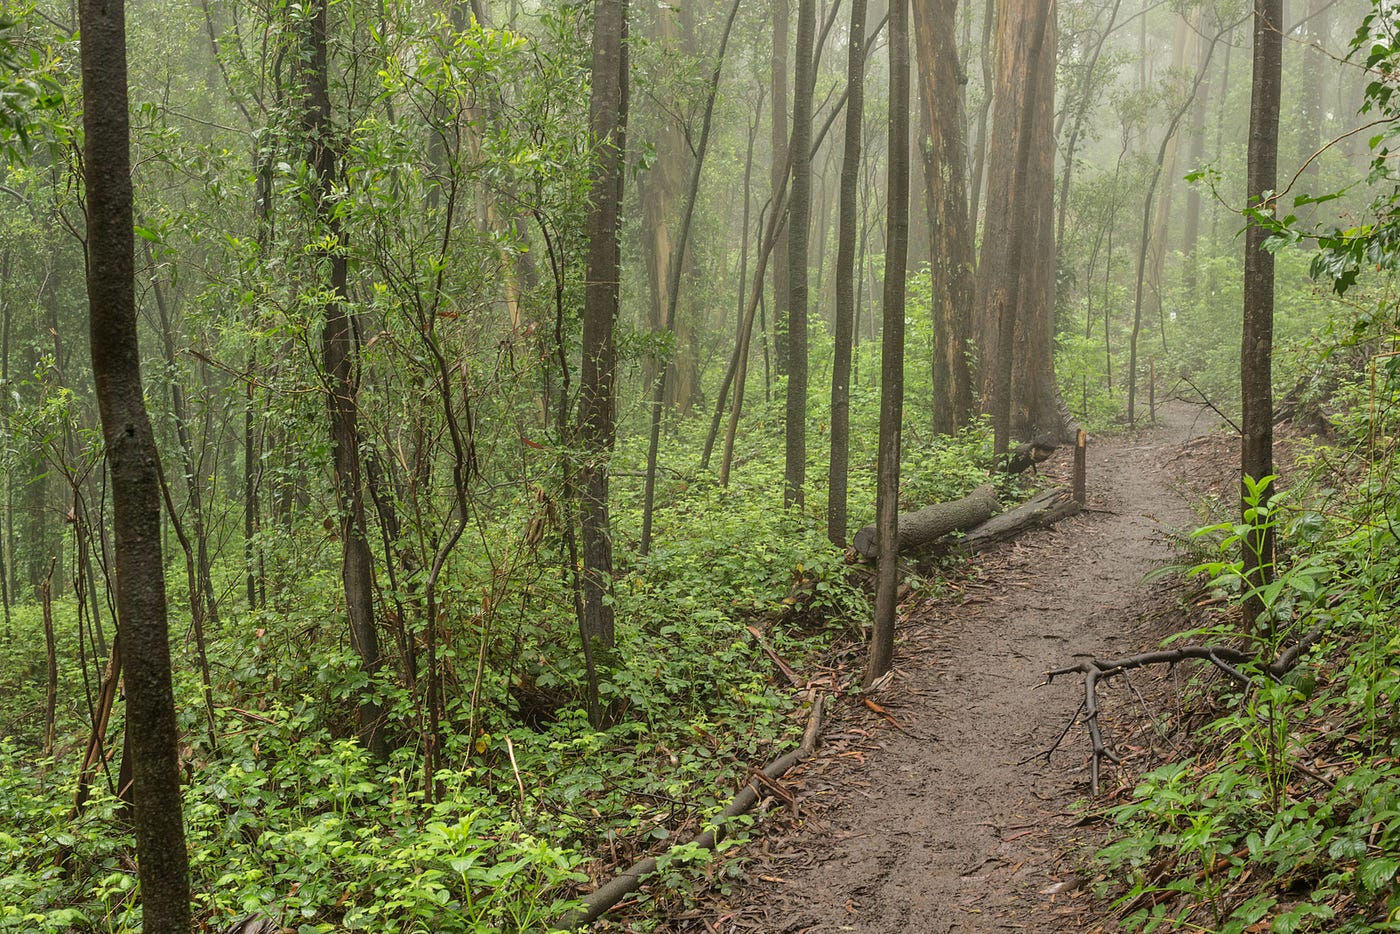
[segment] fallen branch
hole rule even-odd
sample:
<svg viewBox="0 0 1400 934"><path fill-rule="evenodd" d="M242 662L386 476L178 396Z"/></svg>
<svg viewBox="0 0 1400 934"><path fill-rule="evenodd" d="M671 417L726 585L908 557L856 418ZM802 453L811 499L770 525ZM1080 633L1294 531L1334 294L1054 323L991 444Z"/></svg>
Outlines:
<svg viewBox="0 0 1400 934"><path fill-rule="evenodd" d="M933 504L913 512L903 513L898 516L899 550L903 552L926 545L954 531L969 529L984 523L996 513L999 508L992 485L983 485L967 496L957 500ZM859 530L854 537L852 545L860 554L869 559L877 558L879 545L875 524L870 524Z"/></svg>
<svg viewBox="0 0 1400 934"><path fill-rule="evenodd" d="M1101 763L1105 758L1118 765L1122 759L1104 743L1098 720L1099 710L1096 692L1098 683L1134 669L1156 664L1165 664L1170 667L1187 660L1206 661L1246 687L1253 684L1253 677L1241 670L1241 666L1258 661L1258 657L1238 649L1222 646L1186 646L1138 654L1111 661L1101 661L1091 658L1048 672L1046 684L1058 676L1076 673L1084 674L1084 699L1055 745L1059 743L1081 716L1089 731L1092 749L1091 764L1091 795L1098 795ZM1314 645L1321 633L1320 628L1313 628L1294 645L1282 651L1262 669L1262 674L1276 682L1294 668L1302 654Z"/></svg>
<svg viewBox="0 0 1400 934"><path fill-rule="evenodd" d="M1049 527L1062 519L1075 514L1083 509L1082 504L1076 502L1069 490L1057 487L1039 494L1023 504L986 521L971 529L957 544L967 552L979 551L1016 537L1027 531Z"/></svg>
<svg viewBox="0 0 1400 934"><path fill-rule="evenodd" d="M686 843L672 848L672 853L684 846L707 850L713 850L727 833L726 826L729 821L745 813L757 803L760 797L758 784L771 785L788 771L811 755L815 748L821 730L824 698L819 696L814 700L801 745L755 773L729 804L712 822L710 827ZM624 898L638 889L646 878L658 869L658 857L651 857L640 861L584 898L582 907L566 914L557 923L558 928L573 930L590 925Z"/></svg>

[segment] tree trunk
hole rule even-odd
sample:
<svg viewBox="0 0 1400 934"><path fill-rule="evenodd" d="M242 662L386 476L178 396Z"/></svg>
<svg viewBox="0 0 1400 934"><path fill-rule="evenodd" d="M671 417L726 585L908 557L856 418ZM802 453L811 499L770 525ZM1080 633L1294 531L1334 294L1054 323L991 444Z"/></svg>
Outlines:
<svg viewBox="0 0 1400 934"><path fill-rule="evenodd" d="M1202 73L1202 80L1193 104L1189 132L1189 145L1186 168L1193 173L1202 166L1205 149L1205 125L1207 105L1211 97L1211 81L1209 73L1208 49L1198 43L1198 60L1195 64L1196 69ZM1199 186L1191 183L1186 191L1186 207L1181 244L1185 262L1183 273L1183 285L1188 301L1195 297L1197 280L1198 247L1202 198Z"/></svg>
<svg viewBox="0 0 1400 934"><path fill-rule="evenodd" d="M740 0L734 0L727 17L711 74L700 136L691 173L684 195L680 232L667 268L669 277L665 287L666 305L662 326L666 333L675 333L682 272L711 131L713 115L725 56ZM657 375L653 390L651 419L644 494L642 532L640 554L647 555L650 549L655 497L655 486L662 413L673 367L663 367Z"/></svg>
<svg viewBox="0 0 1400 934"><path fill-rule="evenodd" d="M827 536L834 545L845 545L847 531L850 383L855 313L854 272L857 235L857 202L859 190L864 108L865 38L866 0L852 0L848 45L846 122L840 181L838 213L838 243L835 273L835 300L831 397L831 446L828 482Z"/></svg>
<svg viewBox="0 0 1400 934"><path fill-rule="evenodd" d="M798 0L798 17L796 34L793 121L790 149L792 158L787 260L789 283L786 337L787 345L787 372L785 434L785 476L784 503L787 507L803 505L806 461L806 412L808 377L808 252L811 187L811 133L815 24L816 17L815 0Z"/></svg>
<svg viewBox="0 0 1400 934"><path fill-rule="evenodd" d="M1085 124L1099 97L1094 91L1094 77L1107 37L1114 30L1122 0L1114 0L1114 4L1106 21L1097 29L1094 47L1087 60L1082 66L1082 76L1068 136L1064 146L1064 155L1059 192L1059 213L1057 222L1056 245L1057 253L1062 248L1066 219L1069 214L1069 199L1077 149Z"/></svg>
<svg viewBox="0 0 1400 934"><path fill-rule="evenodd" d="M624 43L627 16L625 0L599 0L595 7L590 110L590 129L597 146L591 184L591 202L586 223L588 239L582 345L578 442L581 449L580 505L583 570L580 633L588 679L588 714L595 728L602 725L604 717L598 697L598 671L608 663L615 639L612 604L613 553L609 513L608 461L615 439L615 353L613 333L618 311L620 268L619 230L621 217L627 88Z"/></svg>
<svg viewBox="0 0 1400 934"><path fill-rule="evenodd" d="M145 934L189 934L191 927L189 878L179 783L178 732L173 694L161 541L161 512L158 453L144 402L137 331L124 8L123 0L81 0L79 7L82 73L90 347L95 385L112 485L112 519L116 540L118 632L128 651L125 678L128 735L134 779L136 852Z"/></svg>
<svg viewBox="0 0 1400 934"><path fill-rule="evenodd" d="M1064 488L1055 488L1041 493L1020 506L1000 514L972 528L957 544L966 552L975 552L1012 539L1028 531L1048 527L1061 519L1079 512L1084 507L1073 498L1071 491Z"/></svg>
<svg viewBox="0 0 1400 934"><path fill-rule="evenodd" d="M976 527L990 520L1000 508L993 487L988 484L977 488L974 492L958 500L932 504L912 512L900 514L897 520L899 548L901 552L923 547L952 532ZM876 524L871 523L858 531L852 543L856 551L867 558L876 558L879 552L880 536Z"/></svg>
<svg viewBox="0 0 1400 934"><path fill-rule="evenodd" d="M1316 78L1328 72L1329 64L1325 45L1332 29L1330 11L1336 0L1307 0L1306 14L1297 32L1297 38L1301 45L1301 74L1308 76L1299 86L1298 128L1296 162L1300 172L1298 183L1303 193L1309 193L1316 184L1318 173L1318 162L1312 158L1322 143L1325 110L1322 100L1322 82ZM1307 205L1302 210L1313 213L1315 205Z"/></svg>
<svg viewBox="0 0 1400 934"><path fill-rule="evenodd" d="M965 172L967 153L963 108L963 76L953 38L957 0L919 0L913 4L913 22L924 117L928 130L924 164L928 212L931 219L932 316L933 320L933 427L936 432L951 433L966 425L973 413L973 395L968 353L971 306L975 290L972 237Z"/></svg>
<svg viewBox="0 0 1400 934"><path fill-rule="evenodd" d="M775 205L779 202L778 191L787 189L791 169L789 148L788 99L790 0L770 0L772 16L772 62L770 92L772 100L770 164L771 202ZM787 364L787 307L789 299L789 270L786 261L773 263L771 294L772 298L773 346L779 373L785 373ZM778 257L787 257L789 253L789 230L787 224L779 223L774 251Z"/></svg>
<svg viewBox="0 0 1400 934"><path fill-rule="evenodd" d="M305 105L303 127L308 145L307 160L315 178L317 219L332 246L318 248L315 255L326 270L329 297L325 305L321 343L334 477L338 508L341 551L341 577L352 644L371 683L364 687L358 710L358 728L362 745L378 758L387 758L388 750L383 731L382 712L375 696L378 689L372 682L381 666L374 609L374 571L364 503L358 412L357 340L346 304L348 271L340 224L335 215L332 191L340 159L330 118L327 2L318 2L308 19L305 54Z"/></svg>
<svg viewBox="0 0 1400 934"><path fill-rule="evenodd" d="M1251 217L1246 230L1241 368L1242 418L1241 481L1260 481L1273 474L1271 365L1274 303L1274 257L1265 247L1268 230ZM1264 192L1274 190L1276 183L1282 52L1282 0L1255 0L1253 69L1246 180L1248 205L1259 210L1271 210L1273 201L1264 202ZM1242 484L1244 522L1255 527L1242 541L1245 578L1254 592L1245 599L1245 621L1266 629L1269 621L1261 619L1267 609L1257 591L1273 580L1274 538L1272 525L1251 520L1247 486ZM1266 506L1273 490L1264 490L1257 505Z"/></svg>
<svg viewBox="0 0 1400 934"><path fill-rule="evenodd" d="M992 414L997 455L1006 453L1011 436L1061 441L1066 433L1053 374L1054 265L1053 260L1053 162L1052 117L1055 29L1050 0L1008 0L1000 15L995 128L990 152L987 201L999 209L987 212L979 270L976 327L980 351L979 374L983 410Z"/></svg>
<svg viewBox="0 0 1400 934"><path fill-rule="evenodd" d="M883 301L880 430L878 450L877 525L880 537L877 571L875 613L870 654L863 680L867 688L892 669L898 589L898 510L904 367L904 331L908 227L910 80L908 54L908 5L895 1L890 10L887 235L886 262Z"/></svg>
<svg viewBox="0 0 1400 934"><path fill-rule="evenodd" d="M1127 412L1130 427L1135 427L1136 371L1138 356L1138 343L1144 316L1144 310L1150 300L1158 298L1149 288L1150 270L1153 260L1150 254L1154 199L1165 173L1168 186L1172 180L1168 156L1174 153L1177 129L1192 103L1208 70L1210 58L1224 31L1212 37L1207 47L1204 66L1196 72L1183 102L1172 114L1159 147L1154 168L1144 197L1137 265L1133 323L1129 341L1129 364L1127 376L1128 401Z"/></svg>
<svg viewBox="0 0 1400 934"><path fill-rule="evenodd" d="M987 130L994 97L993 48L992 39L997 16L997 0L986 0L983 15L980 60L983 83L982 87L983 95L978 107L976 141L971 154L971 175L969 220L975 231L979 217L988 147ZM974 255L974 268L978 268L981 259Z"/></svg>

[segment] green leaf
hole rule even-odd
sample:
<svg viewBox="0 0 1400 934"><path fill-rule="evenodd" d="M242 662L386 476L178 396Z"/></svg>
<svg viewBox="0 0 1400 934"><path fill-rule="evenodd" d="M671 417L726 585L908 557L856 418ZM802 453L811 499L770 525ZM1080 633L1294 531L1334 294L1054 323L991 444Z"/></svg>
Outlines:
<svg viewBox="0 0 1400 934"><path fill-rule="evenodd" d="M1363 859L1359 867L1359 876L1362 884L1369 892L1377 892L1386 887L1400 870L1400 858L1392 857L1383 857L1372 859Z"/></svg>

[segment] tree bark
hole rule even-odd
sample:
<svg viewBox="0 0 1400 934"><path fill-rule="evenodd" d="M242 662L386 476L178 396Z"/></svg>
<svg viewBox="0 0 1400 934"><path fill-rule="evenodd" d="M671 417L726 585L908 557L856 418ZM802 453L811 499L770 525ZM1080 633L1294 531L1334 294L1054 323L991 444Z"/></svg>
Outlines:
<svg viewBox="0 0 1400 934"><path fill-rule="evenodd" d="M898 555L900 546L897 520L900 477L900 459L904 369L904 334L908 230L910 77L908 55L908 5L898 0L890 7L887 238L882 330L880 428L878 451L877 522L880 539L877 570L875 613L870 653L864 677L867 689L892 669L894 651L894 634L898 597Z"/></svg>
<svg viewBox="0 0 1400 934"><path fill-rule="evenodd" d="M137 331L124 0L80 0L79 9L82 72L87 251L87 283L92 367L112 485L112 519L116 542L118 633L127 650L126 674L127 731L134 779L136 852L146 934L189 934L191 923L189 879L179 782L177 721L173 695L162 555L158 452L144 402Z"/></svg>
<svg viewBox="0 0 1400 934"><path fill-rule="evenodd" d="M931 247L933 343L932 366L933 394L933 427L936 432L952 433L967 424L973 413L972 377L968 359L972 300L975 292L972 236L966 179L967 150L963 108L965 80L954 39L957 0L917 0L913 5L913 23L923 111L928 131L924 160L928 212L931 219Z"/></svg>
<svg viewBox="0 0 1400 934"><path fill-rule="evenodd" d="M793 121L790 149L792 157L787 260L789 282L787 320L787 376L785 419L785 473L784 506L803 506L805 493L807 388L808 384L808 248L811 192L811 134L815 23L816 17L815 0L798 0L798 17L796 34Z"/></svg>
<svg viewBox="0 0 1400 934"><path fill-rule="evenodd" d="M330 119L327 2L316 3L307 24L305 70L306 107L302 119L308 147L307 160L315 178L317 219L330 245L319 247L314 255L324 265L329 297L325 305L321 343L341 547L341 578L352 644L371 683L365 686L358 707L358 728L362 745L378 758L387 758L388 750L374 680L381 666L374 607L374 571L364 503L358 410L357 341L345 302L348 291L348 266L342 242L343 232L334 212L332 188L340 159Z"/></svg>
<svg viewBox="0 0 1400 934"><path fill-rule="evenodd" d="M668 277L665 290L666 304L661 326L666 333L675 333L682 272L712 126L712 119L726 52L741 0L733 0L725 24L711 74L700 136L684 197L680 231L667 267ZM645 556L650 550L655 499L655 487L662 414L671 380L670 373L675 367L665 366L656 375L653 390L650 430L644 493L642 533L639 552Z"/></svg>
<svg viewBox="0 0 1400 934"><path fill-rule="evenodd" d="M1251 217L1246 230L1241 368L1242 418L1241 470L1242 474L1242 501L1248 497L1243 479L1259 481L1273 474L1272 439L1273 411L1271 373L1274 297L1274 257L1265 247L1268 230ZM1282 62L1282 0L1255 0L1253 68L1246 185L1248 204L1259 211L1273 210L1273 201L1264 201L1264 193L1275 189ZM1246 620L1259 627L1266 608L1257 591L1273 579L1274 539L1272 524L1250 523L1248 503L1241 501L1246 523L1256 526L1242 541L1245 578L1253 589L1244 606ZM1266 505L1273 491L1265 489L1259 505Z"/></svg>
<svg viewBox="0 0 1400 934"><path fill-rule="evenodd" d="M790 0L770 0L772 19L772 62L770 88L772 109L770 159L771 202L776 206L780 202L779 191L786 190L791 172L788 119L789 103L788 97ZM773 329L773 347L779 373L785 373L787 364L787 313L790 285L788 264L780 261L773 264L771 293ZM788 226L780 222L775 229L777 234L774 252L780 258L789 254ZM768 346L766 333L763 346Z"/></svg>
<svg viewBox="0 0 1400 934"><path fill-rule="evenodd" d="M978 526L992 518L999 508L994 489L990 484L976 488L974 492L958 500L932 504L912 512L900 514L896 520L900 552L916 550L952 532L969 529ZM853 540L853 548L866 558L877 558L881 539L876 524L872 523L859 530Z"/></svg>
<svg viewBox="0 0 1400 934"><path fill-rule="evenodd" d="M841 168L838 213L838 244L835 273L834 349L831 394L831 432L828 483L827 534L832 543L840 546L845 543L847 531L850 385L855 313L854 270L857 241L857 201L859 190L864 108L865 40L866 0L852 0L847 65L847 104L844 145Z"/></svg>
<svg viewBox="0 0 1400 934"><path fill-rule="evenodd" d="M980 353L979 372L983 410L992 414L997 455L1006 453L1011 437L1063 439L1066 432L1053 371L1054 268L1053 259L1053 163L1052 116L1055 33L1052 0L1008 0L1000 15L998 69L994 134L989 154L988 203L999 207L987 213L978 273L977 332Z"/></svg>
<svg viewBox="0 0 1400 934"><path fill-rule="evenodd" d="M613 552L610 526L608 461L615 439L615 365L614 328L618 312L620 267L619 233L623 184L623 161L627 88L624 43L627 11L626 0L599 0L595 7L589 130L596 148L587 221L588 247L583 327L578 440L581 449L580 506L583 569L580 632L588 678L588 714L595 727L604 723L598 693L598 669L607 662L615 641L612 604Z"/></svg>
<svg viewBox="0 0 1400 934"><path fill-rule="evenodd" d="M1047 527L1064 518L1077 513L1082 509L1082 505L1074 500L1072 492L1063 488L1055 488L1040 494L1020 506L1002 513L971 529L958 543L959 547L968 552L975 552L1015 538L1028 531Z"/></svg>

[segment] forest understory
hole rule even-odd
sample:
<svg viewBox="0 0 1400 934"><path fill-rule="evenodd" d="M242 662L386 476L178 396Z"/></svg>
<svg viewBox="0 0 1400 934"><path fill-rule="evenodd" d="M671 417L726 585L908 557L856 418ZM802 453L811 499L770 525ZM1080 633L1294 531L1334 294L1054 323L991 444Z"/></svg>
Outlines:
<svg viewBox="0 0 1400 934"><path fill-rule="evenodd" d="M1162 406L1154 428L1091 446L1089 507L1077 516L982 556L942 594L911 597L903 606L894 681L872 695L848 701L832 719L817 753L784 781L796 806L772 796L776 825L742 852L745 882L672 914L666 930L715 934L723 932L858 932L1103 931L1152 929L1157 921L1128 918L1146 902L1187 918L1201 894L1173 883L1174 860L1157 853L1154 892L1130 894L1121 876L1112 882L1093 854L1125 829L1112 826L1111 809L1133 800L1143 774L1166 764L1209 766L1221 752L1202 728L1223 705L1208 686L1220 679L1207 662L1149 667L1102 688L1100 726L1122 763L1106 766L1099 795L1090 797L1090 750L1079 681L1069 676L1047 683L1046 672L1087 657L1118 658L1152 650L1181 633L1201 627L1203 615L1223 602L1181 572L1190 532L1233 495L1238 438L1204 407L1174 401ZM1255 881L1236 871L1235 906L1278 882L1262 870ZM1068 480L1069 459L1062 455L1042 467L1047 481ZM1301 765L1293 777L1303 797L1312 772ZM1270 931L1267 919L1220 929Z"/></svg>
<svg viewBox="0 0 1400 934"><path fill-rule="evenodd" d="M1089 741L1081 726L1060 737L1075 714L1080 695L1068 678L1046 686L1045 673L1082 655L1124 655L1152 647L1182 624L1179 586L1144 583L1144 576L1174 557L1173 541L1198 520L1192 504L1230 484L1229 437L1211 433L1216 418L1197 406L1174 402L1160 408L1160 424L1149 430L1090 444L1088 508L1077 516L986 553L938 595L912 595L903 606L894 680L868 698L847 700L832 718L816 755L787 779L800 819L777 818L778 826L744 849L746 883L673 916L670 929L691 932L920 932L1086 929L1107 909L1081 882L1082 862L1098 835L1086 817ZM1159 754L1158 744L1142 738L1143 709L1115 688L1104 727L1134 750L1105 788L1108 801L1129 790L1142 762ZM1069 458L1064 452L1042 467L1045 481L1068 480ZM1149 689L1154 706L1169 695Z"/></svg>

